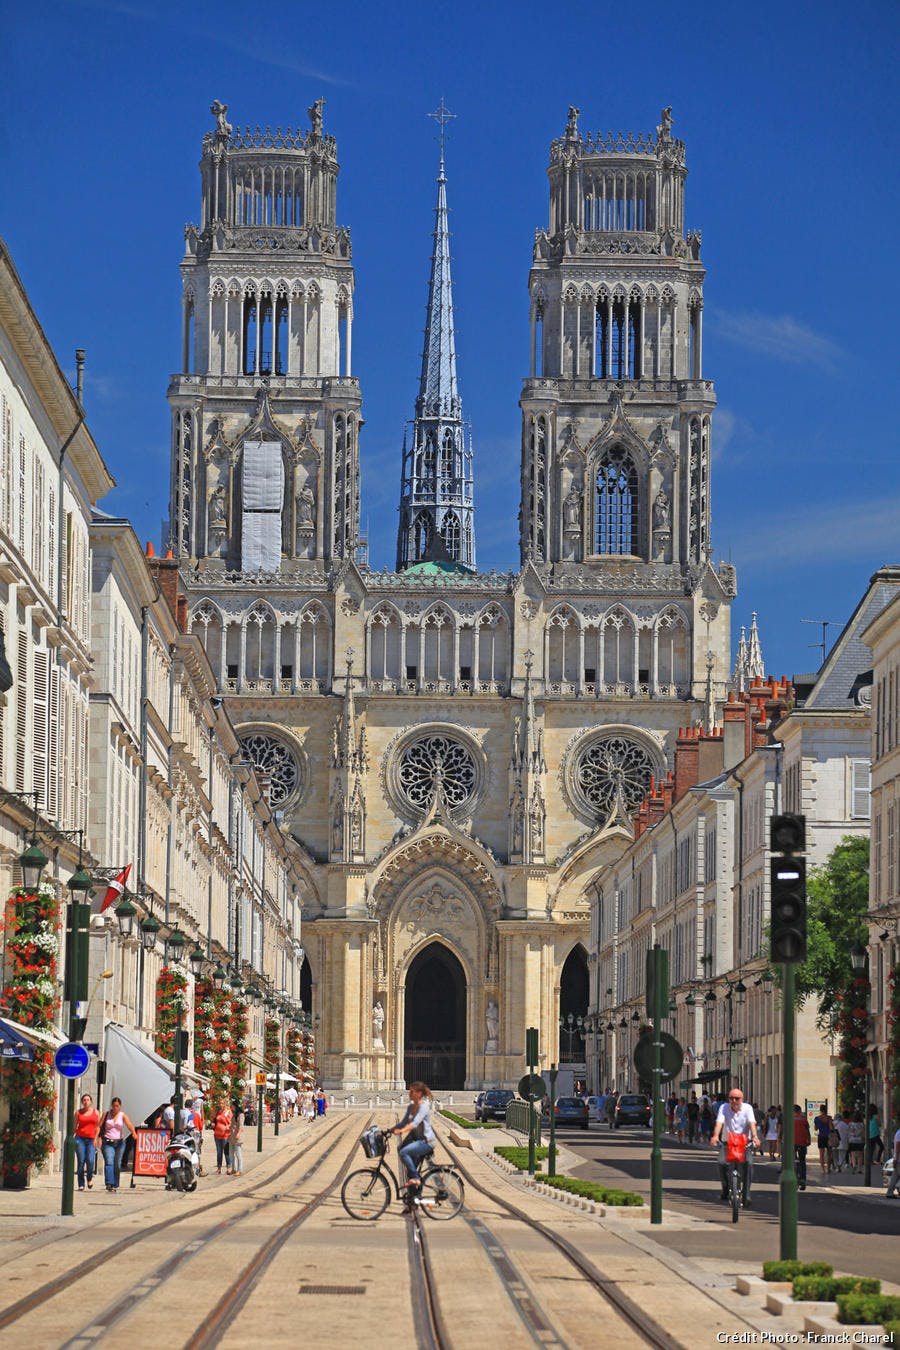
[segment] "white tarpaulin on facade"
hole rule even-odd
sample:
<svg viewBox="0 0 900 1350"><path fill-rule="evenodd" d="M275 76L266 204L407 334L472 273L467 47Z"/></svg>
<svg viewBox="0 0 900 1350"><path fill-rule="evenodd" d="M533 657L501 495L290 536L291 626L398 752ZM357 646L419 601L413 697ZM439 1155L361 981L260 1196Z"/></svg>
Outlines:
<svg viewBox="0 0 900 1350"><path fill-rule="evenodd" d="M174 1090L175 1066L151 1050L137 1043L120 1026L108 1024L106 1030L106 1045L107 1079L105 1099L108 1103L114 1095L120 1097L125 1111L134 1124L141 1122L160 1106L169 1102ZM184 1067L181 1074L185 1085L204 1085L208 1080Z"/></svg>
<svg viewBox="0 0 900 1350"><path fill-rule="evenodd" d="M241 565L243 571L277 571L281 562L282 526L281 514L284 498L284 469L280 443L272 441L246 441L243 448Z"/></svg>

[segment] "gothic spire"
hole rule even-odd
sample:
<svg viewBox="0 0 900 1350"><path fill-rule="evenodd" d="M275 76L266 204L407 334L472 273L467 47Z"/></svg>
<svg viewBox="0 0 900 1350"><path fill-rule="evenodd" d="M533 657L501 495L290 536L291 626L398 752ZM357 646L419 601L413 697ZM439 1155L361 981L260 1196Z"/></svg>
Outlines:
<svg viewBox="0 0 900 1350"><path fill-rule="evenodd" d="M757 613L753 611L747 647L747 670L750 680L765 680L765 666L762 654L757 619Z"/></svg>
<svg viewBox="0 0 900 1350"><path fill-rule="evenodd" d="M411 436L404 439L397 563L398 571L426 561L447 569L454 565L473 570L475 563L471 433L463 420L457 378L444 147L444 126L452 116L442 102L437 112L431 114L440 124L440 155L427 312L420 381Z"/></svg>

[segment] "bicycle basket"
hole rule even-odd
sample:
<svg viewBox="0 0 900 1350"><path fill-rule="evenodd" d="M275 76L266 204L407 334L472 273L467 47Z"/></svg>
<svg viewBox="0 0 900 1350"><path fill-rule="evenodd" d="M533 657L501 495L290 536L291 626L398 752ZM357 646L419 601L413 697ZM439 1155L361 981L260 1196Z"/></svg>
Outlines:
<svg viewBox="0 0 900 1350"><path fill-rule="evenodd" d="M374 1159L383 1156L385 1149L381 1130L374 1126L364 1131L360 1141L364 1152L367 1158Z"/></svg>
<svg viewBox="0 0 900 1350"><path fill-rule="evenodd" d="M726 1155L727 1162L737 1162L742 1163L746 1161L746 1155L748 1140L746 1135L742 1134L729 1133L727 1138Z"/></svg>

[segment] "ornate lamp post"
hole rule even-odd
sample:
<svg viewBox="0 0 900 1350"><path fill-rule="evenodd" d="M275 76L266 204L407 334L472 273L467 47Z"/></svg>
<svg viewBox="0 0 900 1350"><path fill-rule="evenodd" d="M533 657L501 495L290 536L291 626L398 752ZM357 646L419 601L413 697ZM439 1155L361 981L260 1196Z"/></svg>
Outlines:
<svg viewBox="0 0 900 1350"><path fill-rule="evenodd" d="M872 1154L873 1150L868 1137L870 1104L870 1084L868 1051L864 1049L865 1061L864 1094L864 1175L863 1184L867 1187L871 1187ZM860 942L856 941L851 945L850 952L852 966L857 975L862 976L867 969L868 961L868 953ZM869 989L867 981L864 1006L868 1017L869 1007Z"/></svg>

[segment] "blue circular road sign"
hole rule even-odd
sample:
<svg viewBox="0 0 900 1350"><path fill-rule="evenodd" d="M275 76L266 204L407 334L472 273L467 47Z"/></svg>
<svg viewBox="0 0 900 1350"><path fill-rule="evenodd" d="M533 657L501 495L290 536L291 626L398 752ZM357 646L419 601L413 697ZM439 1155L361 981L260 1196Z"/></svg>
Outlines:
<svg viewBox="0 0 900 1350"><path fill-rule="evenodd" d="M63 1077L71 1079L79 1078L87 1071L90 1061L89 1053L82 1044L74 1043L67 1043L56 1050L54 1061L57 1070Z"/></svg>

